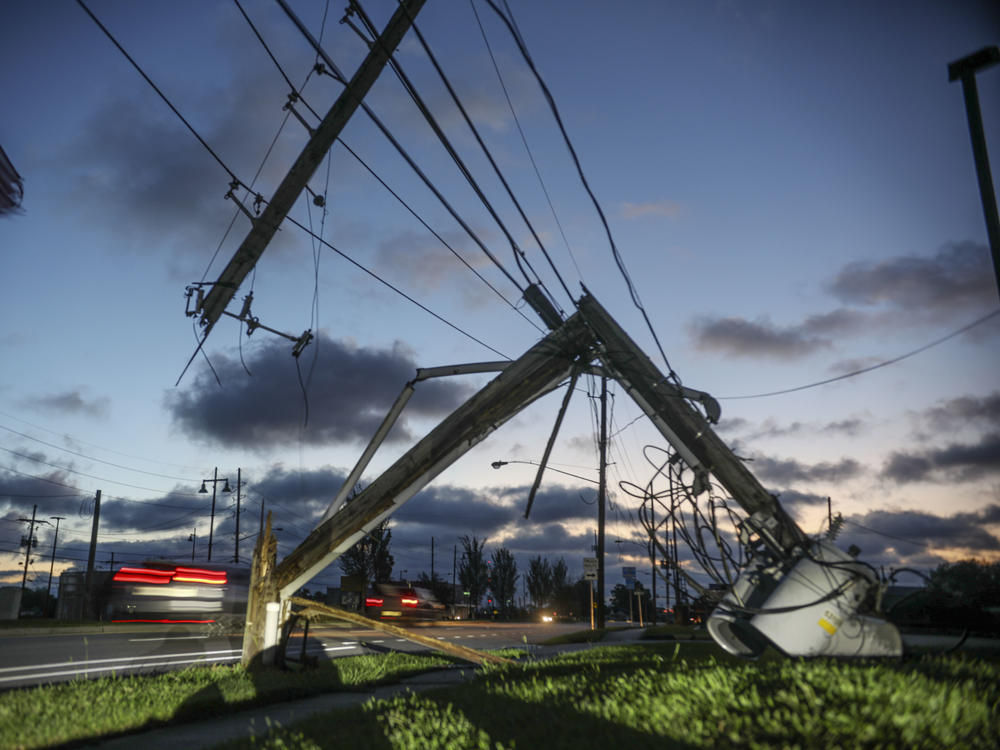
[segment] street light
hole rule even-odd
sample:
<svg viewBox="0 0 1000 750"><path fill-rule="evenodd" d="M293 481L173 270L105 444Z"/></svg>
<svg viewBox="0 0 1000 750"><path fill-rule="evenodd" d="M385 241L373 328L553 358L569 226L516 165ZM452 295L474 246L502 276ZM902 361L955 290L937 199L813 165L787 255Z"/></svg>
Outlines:
<svg viewBox="0 0 1000 750"><path fill-rule="evenodd" d="M503 466L516 463L540 466L535 462L527 460L512 460L508 461L496 460L490 465L495 469L499 469ZM588 478L548 466L547 465L546 470L559 473L595 484L600 484L598 480Z"/></svg>
<svg viewBox="0 0 1000 750"><path fill-rule="evenodd" d="M189 535L189 539L192 543L192 547L191 560L194 561L195 559L196 534L196 529L193 529L192 533Z"/></svg>
<svg viewBox="0 0 1000 750"><path fill-rule="evenodd" d="M212 482L212 500L210 520L210 527L208 547L207 560L211 562L213 539L216 496L216 486L219 481L224 481L223 493L231 493L228 478L218 479L218 471L216 466L212 479L203 479L199 493L206 494L208 492L206 484Z"/></svg>

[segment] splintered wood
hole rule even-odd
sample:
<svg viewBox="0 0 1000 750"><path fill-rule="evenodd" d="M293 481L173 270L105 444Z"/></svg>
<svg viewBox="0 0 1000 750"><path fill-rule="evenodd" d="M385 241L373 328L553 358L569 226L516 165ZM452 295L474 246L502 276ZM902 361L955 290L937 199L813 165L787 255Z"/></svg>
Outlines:
<svg viewBox="0 0 1000 750"><path fill-rule="evenodd" d="M293 604L304 607L303 611L296 613L304 616L323 614L394 635L479 665L486 663L495 664L514 664L512 660L492 654L429 637L389 623L373 620L357 613L298 597L292 597L288 600Z"/></svg>

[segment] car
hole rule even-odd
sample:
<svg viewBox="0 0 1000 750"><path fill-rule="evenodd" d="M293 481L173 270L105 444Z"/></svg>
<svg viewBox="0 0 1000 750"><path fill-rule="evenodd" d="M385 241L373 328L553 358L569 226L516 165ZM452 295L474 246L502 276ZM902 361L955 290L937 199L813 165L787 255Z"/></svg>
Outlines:
<svg viewBox="0 0 1000 750"><path fill-rule="evenodd" d="M446 607L435 598L432 592L421 587L412 587L400 584L382 583L376 585L375 590L365 598L365 615L371 619L382 620L421 621L438 621L446 615Z"/></svg>

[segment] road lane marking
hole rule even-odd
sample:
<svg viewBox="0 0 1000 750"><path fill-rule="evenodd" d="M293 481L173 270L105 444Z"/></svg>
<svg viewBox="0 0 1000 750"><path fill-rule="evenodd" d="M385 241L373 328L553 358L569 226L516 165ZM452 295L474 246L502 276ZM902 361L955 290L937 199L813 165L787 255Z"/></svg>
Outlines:
<svg viewBox="0 0 1000 750"><path fill-rule="evenodd" d="M70 666L83 666L102 663L135 661L152 658L177 658L206 656L226 654L241 654L243 649L228 649L212 651L179 653L175 654L166 654L155 656L149 655L143 656L121 657L76 661L70 661L47 664L40 664L14 667L0 668L0 673L38 669L47 669Z"/></svg>
<svg viewBox="0 0 1000 750"><path fill-rule="evenodd" d="M195 636L180 636L174 637L152 638L133 638L127 639L131 642L153 642L175 640L207 639L209 639L210 635L197 635Z"/></svg>
<svg viewBox="0 0 1000 750"><path fill-rule="evenodd" d="M233 655L210 660L206 659L197 659L182 661L170 661L146 663L131 665L106 666L50 672L38 674L30 674L15 676L0 677L0 682L7 682L24 679L44 679L53 677L86 674L94 672L112 672L119 669L136 668L134 669L164 666L178 666L189 664L240 660L241 656Z"/></svg>

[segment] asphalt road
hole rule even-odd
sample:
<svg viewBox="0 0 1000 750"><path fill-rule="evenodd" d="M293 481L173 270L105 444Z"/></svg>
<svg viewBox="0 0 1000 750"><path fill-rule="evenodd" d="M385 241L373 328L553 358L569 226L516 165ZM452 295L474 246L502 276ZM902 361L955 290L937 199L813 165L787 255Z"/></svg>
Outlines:
<svg viewBox="0 0 1000 750"><path fill-rule="evenodd" d="M195 664L239 662L241 656L242 633L212 634L191 626L112 626L69 632L58 629L14 634L0 633L0 689L116 674L163 672ZM448 622L418 627L419 634L479 649L496 649L536 644L561 633L584 629L588 625L579 623L538 624L528 623ZM310 628L305 644L306 655L323 659L394 650L413 652L428 651L426 647L376 630L329 627ZM295 660L301 655L303 641L301 631L290 639L287 655Z"/></svg>

